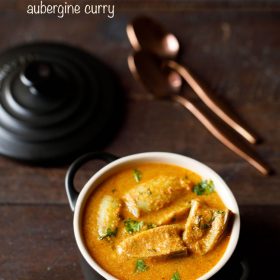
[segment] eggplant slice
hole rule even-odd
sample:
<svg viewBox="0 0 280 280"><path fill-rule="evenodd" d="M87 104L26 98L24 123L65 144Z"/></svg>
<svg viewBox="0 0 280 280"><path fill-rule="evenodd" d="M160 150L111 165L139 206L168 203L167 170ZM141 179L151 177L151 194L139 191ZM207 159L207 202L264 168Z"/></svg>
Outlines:
<svg viewBox="0 0 280 280"><path fill-rule="evenodd" d="M118 225L120 218L121 205L121 201L119 199L109 195L105 195L102 199L99 208L97 220L99 239L109 238L116 235L117 233Z"/></svg>
<svg viewBox="0 0 280 280"><path fill-rule="evenodd" d="M178 225L167 225L147 230L128 238L124 240L117 246L117 250L118 254L123 255L130 257L137 257L142 258L167 256L176 254L183 253L187 254L187 248L184 243L181 237L182 227Z"/></svg>
<svg viewBox="0 0 280 280"><path fill-rule="evenodd" d="M191 181L186 178L182 178L174 176L158 176L135 187L125 194L123 198L129 211L136 217L140 217L143 213L147 213L149 212L156 211L168 205L187 191L191 190Z"/></svg>
<svg viewBox="0 0 280 280"><path fill-rule="evenodd" d="M156 212L150 213L148 218L147 218L146 222L157 225L159 226L178 222L178 220L183 219L187 217L190 210L191 205L190 201L184 198L183 199L179 199L175 201L170 205Z"/></svg>
<svg viewBox="0 0 280 280"><path fill-rule="evenodd" d="M212 209L205 204L197 200L192 200L190 212L185 225L185 230L183 234L183 239L190 251L196 254L203 255L209 252L216 245L223 233L228 223L229 217L231 212L227 209L223 210Z"/></svg>

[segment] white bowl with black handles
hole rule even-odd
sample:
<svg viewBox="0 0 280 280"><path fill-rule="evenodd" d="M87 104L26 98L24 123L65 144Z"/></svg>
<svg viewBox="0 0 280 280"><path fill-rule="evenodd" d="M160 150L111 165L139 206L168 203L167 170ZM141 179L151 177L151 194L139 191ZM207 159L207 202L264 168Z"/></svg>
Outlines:
<svg viewBox="0 0 280 280"><path fill-rule="evenodd" d="M80 252L96 277L95 279L104 279L113 280L118 279L106 271L92 258L87 249L84 242L81 229L83 213L87 200L96 187L97 187L109 177L121 170L127 167L133 166L143 163L159 163L175 165L191 170L200 175L204 179L209 179L213 180L216 190L226 207L234 213L231 235L226 249L220 260L205 274L198 278L198 280L204 280L209 279L219 271L228 261L235 250L239 238L240 230L240 217L238 205L234 196L229 188L222 178L214 171L203 163L183 155L163 152L146 152L127 156L119 158L107 153L89 153L79 158L70 166L65 179L66 190L70 206L74 214L74 219L73 223L75 239L77 243ZM107 164L93 175L87 182L82 189L80 193L74 188L74 179L75 175L81 166L91 160L102 160Z"/></svg>

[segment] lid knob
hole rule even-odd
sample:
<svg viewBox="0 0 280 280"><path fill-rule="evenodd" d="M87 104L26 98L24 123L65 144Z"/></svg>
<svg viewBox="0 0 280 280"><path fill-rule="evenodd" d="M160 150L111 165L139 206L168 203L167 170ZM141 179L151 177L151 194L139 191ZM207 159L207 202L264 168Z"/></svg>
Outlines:
<svg viewBox="0 0 280 280"><path fill-rule="evenodd" d="M51 65L51 63L40 61L33 61L28 64L27 64L20 75L20 79L23 85L29 88L29 90L32 94L36 95L40 94L44 94L44 95L53 93L53 91L57 89L59 81L58 77L56 77L56 73L55 73L53 65Z"/></svg>

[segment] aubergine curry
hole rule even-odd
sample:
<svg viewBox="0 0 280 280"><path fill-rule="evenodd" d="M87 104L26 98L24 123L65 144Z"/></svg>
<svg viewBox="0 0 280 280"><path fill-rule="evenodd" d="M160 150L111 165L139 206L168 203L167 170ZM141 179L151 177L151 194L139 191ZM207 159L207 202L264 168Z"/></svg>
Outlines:
<svg viewBox="0 0 280 280"><path fill-rule="evenodd" d="M106 180L97 188L93 192L89 198L85 207L82 225L84 241L91 256L103 269L118 279L164 279L168 280L189 279L196 279L206 273L217 263L224 253L230 237L230 231L227 226L230 214L217 193L211 178L203 181L200 176L189 170L176 166L164 164L149 163L136 165L120 171Z"/></svg>

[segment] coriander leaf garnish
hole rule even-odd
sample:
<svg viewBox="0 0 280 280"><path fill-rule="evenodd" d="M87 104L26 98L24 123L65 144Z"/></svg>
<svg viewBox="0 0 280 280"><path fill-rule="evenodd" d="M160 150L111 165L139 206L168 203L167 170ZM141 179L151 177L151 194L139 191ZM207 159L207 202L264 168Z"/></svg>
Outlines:
<svg viewBox="0 0 280 280"><path fill-rule="evenodd" d="M113 232L113 230L110 229L112 228L108 228L106 232L107 233L101 236L99 236L99 239L102 240L106 238L108 238L116 236L117 234L118 229L116 228Z"/></svg>
<svg viewBox="0 0 280 280"><path fill-rule="evenodd" d="M207 195L214 192L214 184L212 180L202 180L202 181L194 186L193 191L195 193L198 195Z"/></svg>
<svg viewBox="0 0 280 280"><path fill-rule="evenodd" d="M133 176L136 182L139 183L141 181L142 177L142 172L137 169L134 169L133 172Z"/></svg>
<svg viewBox="0 0 280 280"><path fill-rule="evenodd" d="M152 229L157 227L157 225L152 223L148 223L150 224L147 224L147 229Z"/></svg>
<svg viewBox="0 0 280 280"><path fill-rule="evenodd" d="M150 268L145 264L144 260L140 259L139 258L136 262L135 267L135 271L136 273L143 272L144 272Z"/></svg>
<svg viewBox="0 0 280 280"><path fill-rule="evenodd" d="M124 221L125 229L127 232L131 234L131 233L138 232L141 230L144 224L144 222L142 221L138 221L130 219L128 219Z"/></svg>
<svg viewBox="0 0 280 280"><path fill-rule="evenodd" d="M181 280L180 276L178 271L176 271L172 276L171 280Z"/></svg>

